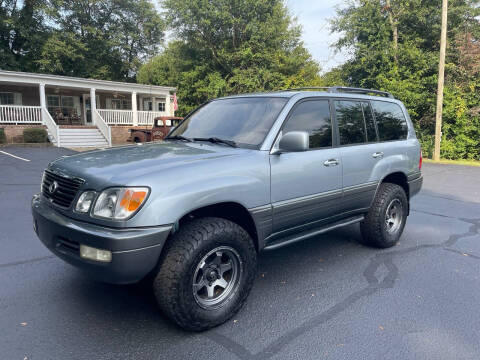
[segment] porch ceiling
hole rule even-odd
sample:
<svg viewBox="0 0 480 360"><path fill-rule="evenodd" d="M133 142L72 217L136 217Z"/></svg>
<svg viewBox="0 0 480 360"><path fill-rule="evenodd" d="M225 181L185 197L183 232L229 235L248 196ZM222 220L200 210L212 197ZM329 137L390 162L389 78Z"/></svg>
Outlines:
<svg viewBox="0 0 480 360"><path fill-rule="evenodd" d="M73 89L79 89L84 90L93 88L98 91L117 92L123 92L130 93L134 92L156 96L157 95L164 95L177 90L173 87L157 86L132 83L128 83L100 80L69 77L53 75L18 72L0 70L0 82L16 84L31 84L33 85L44 84L48 87L63 87Z"/></svg>

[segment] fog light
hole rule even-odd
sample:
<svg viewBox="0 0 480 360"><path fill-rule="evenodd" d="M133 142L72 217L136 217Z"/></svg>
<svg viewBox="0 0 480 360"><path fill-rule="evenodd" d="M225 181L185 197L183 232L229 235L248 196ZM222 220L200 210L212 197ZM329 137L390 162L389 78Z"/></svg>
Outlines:
<svg viewBox="0 0 480 360"><path fill-rule="evenodd" d="M80 256L87 259L96 261L105 262L111 262L112 258L112 254L111 251L98 249L91 247L83 245L80 245Z"/></svg>

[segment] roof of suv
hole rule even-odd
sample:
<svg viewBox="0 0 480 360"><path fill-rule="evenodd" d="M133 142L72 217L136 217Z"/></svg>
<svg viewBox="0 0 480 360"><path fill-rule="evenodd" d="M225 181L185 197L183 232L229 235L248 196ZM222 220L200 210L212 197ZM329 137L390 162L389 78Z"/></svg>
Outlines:
<svg viewBox="0 0 480 360"><path fill-rule="evenodd" d="M375 100L383 99L398 103L398 100L394 98L392 94L387 92L377 90L369 89L346 87L309 87L307 88L303 88L289 89L271 92L248 93L229 96L222 98L251 97L278 97L291 98L297 95L304 95L302 97L322 96L337 97L354 98L377 99Z"/></svg>

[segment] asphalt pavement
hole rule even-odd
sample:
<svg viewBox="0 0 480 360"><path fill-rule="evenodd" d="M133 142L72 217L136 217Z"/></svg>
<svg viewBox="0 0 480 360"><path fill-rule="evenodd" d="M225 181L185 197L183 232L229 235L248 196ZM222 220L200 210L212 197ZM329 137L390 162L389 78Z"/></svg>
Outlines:
<svg viewBox="0 0 480 360"><path fill-rule="evenodd" d="M185 332L166 320L158 310L151 292L143 285L117 286L95 282L48 252L33 233L30 211L30 198L39 191L42 171L51 160L73 152L68 149L3 147L0 157L0 359L314 359L480 359L480 167L424 164L424 188L412 201L412 207L403 236L396 247L384 250L368 248L357 243L360 233L357 225L337 230L300 243L261 255L257 279L246 305L232 320L221 326L203 333Z"/></svg>

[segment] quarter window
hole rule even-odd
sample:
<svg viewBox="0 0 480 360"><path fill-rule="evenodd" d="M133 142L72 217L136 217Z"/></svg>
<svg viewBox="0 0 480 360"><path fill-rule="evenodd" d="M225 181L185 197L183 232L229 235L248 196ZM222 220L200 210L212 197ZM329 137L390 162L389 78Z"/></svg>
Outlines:
<svg viewBox="0 0 480 360"><path fill-rule="evenodd" d="M329 102L328 100L310 100L302 102L296 106L286 123L283 129L283 134L293 131L305 131L309 133L309 141L310 145L309 148L312 149L332 146L332 129Z"/></svg>
<svg viewBox="0 0 480 360"><path fill-rule="evenodd" d="M382 101L372 101L371 103L374 110L375 118L377 123L378 133L380 141L388 141L406 139L408 132L408 126L403 112L400 106L394 103Z"/></svg>
<svg viewBox="0 0 480 360"><path fill-rule="evenodd" d="M361 102L357 101L335 101L335 108L336 118L339 130L340 140L340 145L356 144L365 143L366 141L366 129Z"/></svg>

